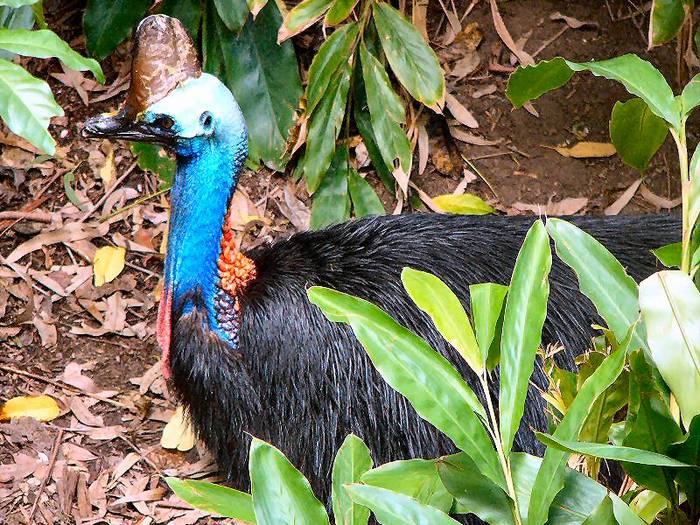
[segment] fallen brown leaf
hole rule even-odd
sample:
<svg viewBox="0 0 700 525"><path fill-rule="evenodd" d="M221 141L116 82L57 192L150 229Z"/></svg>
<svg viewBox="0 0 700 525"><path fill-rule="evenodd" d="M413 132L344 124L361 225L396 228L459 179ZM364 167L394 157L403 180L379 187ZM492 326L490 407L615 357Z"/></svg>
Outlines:
<svg viewBox="0 0 700 525"><path fill-rule="evenodd" d="M588 198L566 198L556 202L550 201L547 205L529 204L521 202L515 202L512 207L519 211L530 211L538 214L545 214L551 216L556 216L573 215L581 211L588 203Z"/></svg>
<svg viewBox="0 0 700 525"><path fill-rule="evenodd" d="M682 198L670 199L665 198L657 195L652 192L645 184L641 184L639 191L641 196L648 202L658 208L665 209L670 209L674 208L678 206L682 203Z"/></svg>
<svg viewBox="0 0 700 525"><path fill-rule="evenodd" d="M609 157L615 155L616 151L615 146L609 143L582 141L571 147L555 147L543 146L548 148L553 149L563 156L573 158L600 158Z"/></svg>
<svg viewBox="0 0 700 525"><path fill-rule="evenodd" d="M620 196L614 203L607 207L604 211L605 215L615 215L619 214L622 210L630 201L633 198L642 182L642 179L638 179L629 186Z"/></svg>
<svg viewBox="0 0 700 525"><path fill-rule="evenodd" d="M478 128L479 124L473 115L457 98L450 94L446 94L445 103L447 107L457 121L466 126L472 128Z"/></svg>

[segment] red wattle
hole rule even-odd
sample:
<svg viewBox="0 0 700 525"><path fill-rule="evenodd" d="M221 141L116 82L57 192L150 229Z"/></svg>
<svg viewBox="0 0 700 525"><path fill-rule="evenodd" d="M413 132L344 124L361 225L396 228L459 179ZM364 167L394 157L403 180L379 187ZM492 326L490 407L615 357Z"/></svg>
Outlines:
<svg viewBox="0 0 700 525"><path fill-rule="evenodd" d="M156 331L156 337L162 352L161 363L163 376L167 379L171 378L171 373L169 360L170 354L171 324L172 302L172 291L167 287L163 289L159 306Z"/></svg>

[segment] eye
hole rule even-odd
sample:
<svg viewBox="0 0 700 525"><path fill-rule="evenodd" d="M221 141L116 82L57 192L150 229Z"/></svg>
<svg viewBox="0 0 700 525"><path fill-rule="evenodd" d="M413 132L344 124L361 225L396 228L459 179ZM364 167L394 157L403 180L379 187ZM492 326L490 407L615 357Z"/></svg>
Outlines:
<svg viewBox="0 0 700 525"><path fill-rule="evenodd" d="M156 125L167 130L171 130L175 123L175 122L172 118L166 115L165 115L158 117L155 122Z"/></svg>
<svg viewBox="0 0 700 525"><path fill-rule="evenodd" d="M213 118L210 112L205 112L201 114L200 119L201 124L205 130L206 130L210 129L213 123Z"/></svg>

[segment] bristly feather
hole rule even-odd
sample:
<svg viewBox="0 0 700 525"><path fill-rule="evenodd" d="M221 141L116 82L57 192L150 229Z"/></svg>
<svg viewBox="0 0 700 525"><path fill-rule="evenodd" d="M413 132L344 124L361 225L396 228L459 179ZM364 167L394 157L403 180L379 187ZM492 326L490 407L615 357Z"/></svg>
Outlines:
<svg viewBox="0 0 700 525"><path fill-rule="evenodd" d="M429 318L415 307L401 285L400 272L406 266L431 272L447 282L469 310L468 285L481 282L508 283L520 245L534 218L516 217L474 217L420 214L357 220L316 232L306 232L246 254L255 262L257 277L240 297L242 316L237 350L209 331L205 305L197 289L183 302L195 306L185 314L174 312L172 367L175 391L189 409L197 431L218 460L220 467L239 489L248 490L247 460L248 433L269 441L280 448L309 479L318 495L328 498L332 460L342 440L352 431L366 441L377 463L414 457L432 458L455 450L450 441L418 416L406 400L384 382L347 326L329 323L305 295L308 286L323 285L370 300L426 340L455 365L478 393L477 381L456 352L439 335ZM680 222L675 215L651 215L635 217L574 217L569 219L596 237L614 253L636 280L643 278L657 269L650 249L679 240ZM572 370L575 356L588 349L593 332L590 325L600 321L589 300L580 294L574 274L555 256L550 276L549 311L543 334L543 344L562 342L567 350L557 355L558 364ZM533 387L529 390L524 418L514 448L539 455L543 448L534 438L531 429L546 430L544 402ZM532 381L544 388L546 379L538 362Z"/></svg>

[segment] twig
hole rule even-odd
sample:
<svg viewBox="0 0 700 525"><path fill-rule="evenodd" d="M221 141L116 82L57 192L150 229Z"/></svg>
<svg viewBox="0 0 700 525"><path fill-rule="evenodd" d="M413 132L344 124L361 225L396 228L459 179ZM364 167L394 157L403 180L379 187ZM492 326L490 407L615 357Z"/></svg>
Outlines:
<svg viewBox="0 0 700 525"><path fill-rule="evenodd" d="M42 222L51 223L51 214L49 213L37 211L22 211L18 210L16 211L6 211L0 212L0 220L17 220L26 219L38 222Z"/></svg>
<svg viewBox="0 0 700 525"><path fill-rule="evenodd" d="M28 519L28 524L32 525L34 515L37 509L41 497L47 482L47 481L51 475L57 456L59 446L61 443L64 431L62 427L58 432L53 445L46 474L42 480L38 489L36 492L36 498L32 506Z"/></svg>
<svg viewBox="0 0 700 525"><path fill-rule="evenodd" d="M565 33L569 28L569 26L565 24L556 34L544 42L542 44L531 56L534 58L545 49Z"/></svg>
<svg viewBox="0 0 700 525"><path fill-rule="evenodd" d="M153 469L160 475L162 475L162 470L150 460L142 450L136 445L123 435L119 434L117 437L124 442L138 454L139 454L142 459Z"/></svg>
<svg viewBox="0 0 700 525"><path fill-rule="evenodd" d="M82 223L96 211L117 188L125 178L129 176L134 169L135 169L137 165L137 161L134 161L109 189L107 189L105 193L96 203L91 206L88 210L77 222Z"/></svg>
<svg viewBox="0 0 700 525"><path fill-rule="evenodd" d="M68 390L74 393L84 395L121 408L130 408L129 405L94 394L86 392L65 383L57 381L29 372L24 371L5 365L0 365L0 370L3 370L7 372L27 377L50 384L59 388Z"/></svg>

